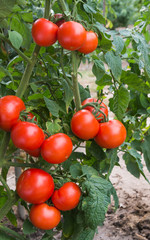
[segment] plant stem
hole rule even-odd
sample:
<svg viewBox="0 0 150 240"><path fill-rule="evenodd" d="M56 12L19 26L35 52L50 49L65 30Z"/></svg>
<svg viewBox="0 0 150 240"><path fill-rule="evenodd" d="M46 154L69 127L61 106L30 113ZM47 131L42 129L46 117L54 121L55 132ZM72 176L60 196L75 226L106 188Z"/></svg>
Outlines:
<svg viewBox="0 0 150 240"><path fill-rule="evenodd" d="M3 139L1 144L0 153L0 158L1 162L4 157L9 143L10 137L10 133L8 132L4 132Z"/></svg>
<svg viewBox="0 0 150 240"><path fill-rule="evenodd" d="M7 227L2 225L0 225L0 231L2 231L9 234L17 239L23 240L27 240L27 238L25 236L21 235Z"/></svg>
<svg viewBox="0 0 150 240"><path fill-rule="evenodd" d="M45 0L45 7L44 18L45 18L49 19L50 7L50 0Z"/></svg>
<svg viewBox="0 0 150 240"><path fill-rule="evenodd" d="M73 90L75 105L77 111L79 111L81 107L81 102L79 88L77 76L78 63L77 58L77 54L74 50L72 53L72 64L73 70L72 74L73 86Z"/></svg>
<svg viewBox="0 0 150 240"><path fill-rule="evenodd" d="M29 63L31 62L31 59L26 56L23 52L13 46L12 43L8 40L10 39L7 39L4 35L0 33L0 39L1 39L9 44L18 54L20 56L26 61Z"/></svg>
<svg viewBox="0 0 150 240"><path fill-rule="evenodd" d="M3 185L7 192L8 196L8 198L11 197L11 191L5 180L2 176L1 174L0 177L0 181Z"/></svg>

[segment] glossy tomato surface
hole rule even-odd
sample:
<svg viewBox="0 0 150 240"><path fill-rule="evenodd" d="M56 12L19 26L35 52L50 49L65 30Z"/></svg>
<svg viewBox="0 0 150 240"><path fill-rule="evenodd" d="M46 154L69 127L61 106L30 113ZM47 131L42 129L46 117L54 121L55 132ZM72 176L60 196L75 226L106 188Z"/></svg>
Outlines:
<svg viewBox="0 0 150 240"><path fill-rule="evenodd" d="M30 168L32 169L28 169L23 172L18 179L16 187L16 190L18 194L23 200L33 204L38 204L42 203L46 201L50 198L53 193L54 189L54 182L52 176L48 173L43 170L35 168Z"/></svg>
<svg viewBox="0 0 150 240"><path fill-rule="evenodd" d="M95 140L97 144L103 148L105 148L110 149L115 148L119 146L125 141L126 137L126 129L124 125L118 120L110 120L110 121L102 123L99 124L99 131L97 135L94 140Z"/></svg>
<svg viewBox="0 0 150 240"><path fill-rule="evenodd" d="M107 106L102 102L101 104L101 100L97 100L96 98L89 98L85 99L82 103L82 106L86 104L94 102L98 102L100 105L100 109L106 116L107 118L108 116L108 110ZM101 112L100 114L98 114L95 116L99 119L97 119L100 123L103 119L104 121L104 116ZM94 109L94 107L90 106L86 106L88 107L83 108L89 110L91 113Z"/></svg>
<svg viewBox="0 0 150 240"><path fill-rule="evenodd" d="M78 50L80 52L86 54L88 54L92 52L97 48L98 42L98 38L96 34L97 33L95 33L92 31L86 31L86 38L83 44Z"/></svg>
<svg viewBox="0 0 150 240"><path fill-rule="evenodd" d="M57 37L60 44L64 49L70 50L72 51L76 50L82 46L85 40L86 36L86 31L83 26L79 23L74 21L70 21L63 23L59 28L57 33Z"/></svg>
<svg viewBox="0 0 150 240"><path fill-rule="evenodd" d="M54 191L53 195L52 196L52 201L55 207L59 209L60 210L65 211L70 210L76 207L78 204L80 200L81 195L81 191L78 185L72 182L67 182L59 189Z"/></svg>
<svg viewBox="0 0 150 240"><path fill-rule="evenodd" d="M78 137L82 139L87 140L94 138L97 134L99 129L99 124L95 117L94 116L91 112L85 109L79 111L74 114L71 120L71 129L74 134Z"/></svg>
<svg viewBox="0 0 150 240"><path fill-rule="evenodd" d="M16 147L22 149L26 151L34 150L40 147L43 142L45 137L44 134L43 130L40 128L34 123L22 121L21 123L21 121L18 123L12 128L11 133L11 138L13 142Z"/></svg>
<svg viewBox="0 0 150 240"><path fill-rule="evenodd" d="M32 30L32 36L35 43L40 46L44 46L47 47L52 45L53 44L57 41L57 34L58 26L52 22L44 18L41 18L37 20L33 23Z"/></svg>
<svg viewBox="0 0 150 240"><path fill-rule="evenodd" d="M63 162L67 160L71 154L72 153L73 145L71 140L70 137L63 133L58 133L51 136L44 141L41 148L41 154L44 160L45 160L50 163L54 164L58 164Z"/></svg>
<svg viewBox="0 0 150 240"><path fill-rule="evenodd" d="M0 128L6 131L10 131L11 129L18 121L20 113L23 110L25 110L25 106L24 103L19 97L11 95L8 95L1 98L0 99Z"/></svg>
<svg viewBox="0 0 150 240"><path fill-rule="evenodd" d="M33 225L40 229L44 230L48 230L52 229L58 225L61 219L61 215L59 210L52 206L47 205L46 203L41 203L43 204L33 205L31 208L29 216L30 216L30 219Z"/></svg>

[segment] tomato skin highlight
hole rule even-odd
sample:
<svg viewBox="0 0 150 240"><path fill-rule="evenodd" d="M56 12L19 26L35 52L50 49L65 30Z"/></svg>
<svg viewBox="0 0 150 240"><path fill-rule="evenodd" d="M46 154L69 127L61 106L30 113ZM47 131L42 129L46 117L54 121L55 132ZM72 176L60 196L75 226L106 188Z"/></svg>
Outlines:
<svg viewBox="0 0 150 240"><path fill-rule="evenodd" d="M26 151L34 150L40 147L42 144L44 140L45 136L43 130L40 128L34 123L22 121L20 121L12 128L11 133L11 138L13 142L16 147L22 149Z"/></svg>
<svg viewBox="0 0 150 240"><path fill-rule="evenodd" d="M71 129L74 134L78 137L82 139L87 140L94 138L97 134L99 129L99 124L95 117L94 116L91 112L85 109L79 111L74 114L71 120Z"/></svg>
<svg viewBox="0 0 150 240"><path fill-rule="evenodd" d="M57 34L58 41L63 48L68 50L73 51L79 49L83 44L85 40L86 36L86 31L82 25L80 23L72 21L70 21L63 23L59 28Z"/></svg>
<svg viewBox="0 0 150 240"><path fill-rule="evenodd" d="M46 161L53 164L58 164L63 162L67 160L71 154L72 153L73 145L71 140L70 137L63 133L58 133L51 136L44 141L41 147L41 155L45 161Z"/></svg>
<svg viewBox="0 0 150 240"><path fill-rule="evenodd" d="M31 208L29 216L31 221L33 225L40 229L44 230L48 230L52 229L58 225L61 219L61 214L59 210L52 206L47 205L46 203L41 203L43 204L33 205Z"/></svg>
<svg viewBox="0 0 150 240"><path fill-rule="evenodd" d="M98 44L98 38L96 34L97 33L95 33L92 31L86 31L86 37L85 41L82 46L77 50L80 52L86 54L88 54L92 52L97 48Z"/></svg>
<svg viewBox="0 0 150 240"><path fill-rule="evenodd" d="M88 98L84 100L81 104L82 106L88 103L97 102L103 107L99 109L106 115L107 118L108 116L108 110L107 106L102 102L101 104L101 101L96 99L97 98ZM97 119L98 122L102 122L100 121L104 120L104 117L102 113L101 113L97 115L96 116L96 117L101 118L103 119ZM94 107L90 106L86 106L88 107L83 108L88 110L91 112L91 114L94 109Z"/></svg>
<svg viewBox="0 0 150 240"><path fill-rule="evenodd" d="M13 126L18 122L20 113L21 111L25 110L25 105L24 103L19 97L11 95L8 95L1 98L0 99L0 128L6 131L10 131Z"/></svg>
<svg viewBox="0 0 150 240"><path fill-rule="evenodd" d="M126 129L122 123L118 120L110 120L110 121L102 123L99 124L99 131L95 138L94 139L98 145L104 148L110 149L115 148L119 146L125 141L126 137Z"/></svg>
<svg viewBox="0 0 150 240"><path fill-rule="evenodd" d="M41 18L37 20L33 23L32 30L32 36L35 43L40 46L44 46L47 47L53 45L57 40L57 36L58 26L52 22L44 18Z"/></svg>
<svg viewBox="0 0 150 240"><path fill-rule="evenodd" d="M67 182L59 189L54 191L53 195L52 196L52 201L55 207L59 209L60 210L65 211L70 210L76 207L78 204L80 200L81 195L81 191L79 187L76 183L71 182Z"/></svg>
<svg viewBox="0 0 150 240"><path fill-rule="evenodd" d="M41 169L31 168L26 170L19 176L16 186L16 190L18 194L23 200L33 204L38 204L42 203L46 201L50 198L53 193L54 189L54 182L52 176L48 173Z"/></svg>

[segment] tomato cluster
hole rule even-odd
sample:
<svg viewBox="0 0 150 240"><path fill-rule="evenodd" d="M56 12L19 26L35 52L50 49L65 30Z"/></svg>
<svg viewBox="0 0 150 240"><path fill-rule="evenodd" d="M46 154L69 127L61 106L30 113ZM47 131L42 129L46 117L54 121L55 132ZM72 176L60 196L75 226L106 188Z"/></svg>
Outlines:
<svg viewBox="0 0 150 240"><path fill-rule="evenodd" d="M43 18L41 18L37 20L33 23L32 30L32 35L33 39L37 45L42 46L46 46L44 47L50 46L53 44L58 40L59 44L65 49L72 51L77 50L82 53L87 54L92 52L97 48L98 42L98 38L96 34L92 30L88 31L86 31L84 27L80 23L73 21L66 21L62 18L62 14L55 14L54 17L57 23L53 23L53 22Z"/></svg>
<svg viewBox="0 0 150 240"><path fill-rule="evenodd" d="M20 176L17 181L16 190L19 196L25 201L29 203L33 204L30 210L30 214L29 214L31 222L37 227L44 230L48 230L53 228L57 226L61 219L61 211L65 211L70 210L74 208L78 205L81 195L81 191L79 187L76 183L70 182L65 183L60 189L56 190L55 189L53 178L50 174L41 169L35 168L31 168L24 171ZM67 160L72 153L73 145L70 137L63 133L58 133L53 135L46 139L43 130L35 123L26 121L22 121L19 119L21 111L25 110L25 106L22 100L15 96L11 96L0 97L0 128L6 131L10 131L12 141L16 147L22 149L32 156L37 157L41 154L44 160L52 164L59 164ZM28 113L27 119L34 119L37 124L37 120L32 113ZM46 202L51 198L53 206L49 206Z"/></svg>

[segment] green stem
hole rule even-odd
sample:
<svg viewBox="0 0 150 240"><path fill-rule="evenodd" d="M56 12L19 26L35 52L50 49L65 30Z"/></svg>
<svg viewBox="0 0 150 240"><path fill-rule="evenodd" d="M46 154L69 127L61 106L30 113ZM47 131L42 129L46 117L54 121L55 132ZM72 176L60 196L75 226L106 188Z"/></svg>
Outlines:
<svg viewBox="0 0 150 240"><path fill-rule="evenodd" d="M11 191L5 180L2 176L1 174L0 177L0 181L3 185L7 192L8 196L8 198L11 197Z"/></svg>
<svg viewBox="0 0 150 240"><path fill-rule="evenodd" d="M81 107L81 101L80 97L79 86L77 77L78 61L76 53L77 54L74 50L72 53L72 64L73 70L72 74L73 86L73 90L75 105L77 111L79 111Z"/></svg>
<svg viewBox="0 0 150 240"><path fill-rule="evenodd" d="M4 157L9 143L10 137L10 133L8 132L4 132L3 139L1 143L0 154L0 160L1 162Z"/></svg>
<svg viewBox="0 0 150 240"><path fill-rule="evenodd" d="M2 225L0 225L0 231L2 231L9 234L17 239L22 240L27 240L27 238L25 236L21 235L7 227Z"/></svg>
<svg viewBox="0 0 150 240"><path fill-rule="evenodd" d="M20 56L26 61L29 63L31 62L30 58L29 58L21 51L13 46L11 42L10 43L9 39L7 39L4 35L0 33L0 39L1 39L9 44L18 54Z"/></svg>
<svg viewBox="0 0 150 240"><path fill-rule="evenodd" d="M3 164L0 163L0 167L4 167L4 166L8 167L12 166L17 167L27 168L28 167L33 167L37 168L37 163L26 163L12 162L6 162Z"/></svg>
<svg viewBox="0 0 150 240"><path fill-rule="evenodd" d="M66 20L70 20L69 14L70 16L69 10L64 0L58 0L59 3L63 12L66 17L65 16Z"/></svg>
<svg viewBox="0 0 150 240"><path fill-rule="evenodd" d="M50 0L45 0L45 7L44 18L45 18L49 19L50 7Z"/></svg>

